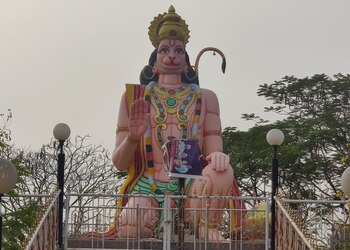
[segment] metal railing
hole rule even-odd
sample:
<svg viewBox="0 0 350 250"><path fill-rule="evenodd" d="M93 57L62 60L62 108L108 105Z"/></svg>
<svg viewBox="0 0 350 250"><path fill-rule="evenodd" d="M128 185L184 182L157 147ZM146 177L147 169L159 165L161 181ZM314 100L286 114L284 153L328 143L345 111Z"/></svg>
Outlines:
<svg viewBox="0 0 350 250"><path fill-rule="evenodd" d="M41 212L38 214L37 221L38 222L28 234L28 241L23 242L22 249L25 250L54 250L57 248L57 244L58 226L57 228L58 220L58 202L59 192L56 193L46 201L46 204L42 208Z"/></svg>
<svg viewBox="0 0 350 250"><path fill-rule="evenodd" d="M269 216L270 204L268 198L246 197L220 197L180 196L170 195L164 196L164 207L158 208L143 207L129 208L130 212L136 216L136 221L141 222L140 217L145 209L153 209L163 215L157 219L157 223L152 235L146 238L141 236L142 224L138 223L136 236L122 238L107 234L113 222L117 232L120 225L116 215L117 209L129 209L117 207L116 201L121 195L95 194L79 194L67 193L65 202L64 235L65 248L106 248L139 249L145 248L152 249L173 249L179 247L179 231L181 227L179 219L179 208L171 205L181 199L200 199L202 204L206 204L201 209L185 208L186 215L183 222L183 229L184 235L183 242L185 249L269 249ZM276 202L277 227L276 236L276 249L288 250L293 249L350 249L349 209L345 201L313 200L294 200L277 197ZM27 234L28 240L21 247L26 250L55 249L57 245L58 193L52 195L24 195L16 197L4 197L7 205L14 206L21 206L33 201L44 204L37 219L36 228L32 228ZM206 233L205 238L199 238L198 229L189 221L197 221L201 213L206 232L210 231L210 224L208 220L208 214L212 211L208 205L211 200L223 199L228 201L237 200L245 204L247 208L226 208L222 211L222 216L218 222L218 227L223 240L212 242ZM240 228L235 228L232 224L232 216L238 213L244 215L239 222ZM143 195L129 195L128 197L140 197Z"/></svg>
<svg viewBox="0 0 350 250"><path fill-rule="evenodd" d="M277 243L280 249L314 249L321 250L325 249L340 250L350 249L349 208L344 200L301 200L281 198L277 197L276 202L278 205L277 220L278 236Z"/></svg>
<svg viewBox="0 0 350 250"><path fill-rule="evenodd" d="M308 235L304 226L302 231L300 227L301 225L295 221L294 213L290 214L290 210L289 206L284 204L276 197L276 217L277 215L276 224L276 249L291 250L306 250L308 249L313 250L315 249L310 242L306 235Z"/></svg>
<svg viewBox="0 0 350 250"><path fill-rule="evenodd" d="M231 196L221 197L185 196L171 195L161 196L165 199L164 207L158 208L144 207L138 206L135 208L121 208L116 206L116 199L122 196L115 195L99 194L76 194L68 193L66 201L66 219L65 228L67 237L65 237L65 245L69 247L112 248L116 247L126 249L138 249L142 248L159 249L173 249L173 246L179 247L179 244L184 244L185 249L214 249L220 246L220 249L268 249L269 243L269 230L268 219L269 205L267 198L248 197L235 197ZM228 201L238 200L242 203L249 204L268 204L263 207L252 207L241 209L227 207L221 211L222 217L218 219L218 226L222 239L220 240L211 241L208 233L212 226L208 221L208 215L215 210L210 209L208 203L213 200L224 200ZM124 209L135 210L126 213L133 213L138 223L136 226L136 236L128 236L124 238L117 237L116 235L111 236L110 230L112 223L116 228L116 232L118 232L121 219L115 219L117 209ZM182 243L179 242L181 223L179 216L180 208L171 206L172 202L176 202L182 199L200 199L204 206L198 209L185 207L184 232L184 238ZM145 210L149 210L152 209L161 216L155 219L158 221L151 237L141 237L141 216ZM198 228L196 223L190 223L194 221L200 221L199 216L202 216L201 221L206 233L204 238L199 238ZM244 221L242 216L237 216L242 219L237 224L242 225L236 229L232 224L232 217L238 213L244 215ZM127 195L129 197L151 197L147 195Z"/></svg>

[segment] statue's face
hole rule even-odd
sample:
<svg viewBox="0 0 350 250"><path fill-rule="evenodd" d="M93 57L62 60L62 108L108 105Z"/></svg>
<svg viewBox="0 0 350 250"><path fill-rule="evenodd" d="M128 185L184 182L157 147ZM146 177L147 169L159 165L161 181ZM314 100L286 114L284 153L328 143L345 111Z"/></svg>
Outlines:
<svg viewBox="0 0 350 250"><path fill-rule="evenodd" d="M181 74L184 70L186 66L186 62L185 47L182 41L178 40L168 39L163 39L160 43L158 47L157 54L156 66L159 74Z"/></svg>

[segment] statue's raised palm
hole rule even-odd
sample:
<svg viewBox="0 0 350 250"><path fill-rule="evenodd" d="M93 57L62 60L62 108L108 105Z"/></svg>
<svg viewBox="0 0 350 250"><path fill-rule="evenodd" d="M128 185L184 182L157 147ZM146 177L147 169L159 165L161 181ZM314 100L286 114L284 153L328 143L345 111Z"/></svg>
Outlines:
<svg viewBox="0 0 350 250"><path fill-rule="evenodd" d="M131 106L129 117L129 130L130 136L131 136L135 139L139 139L143 136L147 129L148 128L149 120L148 106L149 106L148 102L141 98L134 101Z"/></svg>

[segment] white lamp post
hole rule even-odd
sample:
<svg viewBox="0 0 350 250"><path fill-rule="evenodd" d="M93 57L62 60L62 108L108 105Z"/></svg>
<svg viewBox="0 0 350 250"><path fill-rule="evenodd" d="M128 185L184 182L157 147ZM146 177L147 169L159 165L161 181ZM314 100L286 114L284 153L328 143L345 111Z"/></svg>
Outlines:
<svg viewBox="0 0 350 250"><path fill-rule="evenodd" d="M54 127L53 132L54 137L59 141L58 164L58 168L57 179L60 192L59 197L59 209L58 220L59 218L58 227L58 245L60 249L64 249L63 244L63 211L64 183L64 172L65 156L63 148L65 140L69 138L71 132L69 127L67 124L63 123L59 123Z"/></svg>
<svg viewBox="0 0 350 250"><path fill-rule="evenodd" d="M267 133L266 138L267 142L272 146L279 146L283 143L284 139L284 135L282 131L278 129L272 129Z"/></svg>
<svg viewBox="0 0 350 250"><path fill-rule="evenodd" d="M350 167L348 167L343 173L341 177L341 187L344 193L350 198Z"/></svg>
<svg viewBox="0 0 350 250"><path fill-rule="evenodd" d="M284 139L284 135L282 131L278 129L272 129L267 133L266 138L267 142L271 145L273 150L272 169L272 177L271 204L271 246L270 250L275 250L275 239L276 229L275 222L276 224L275 203L275 196L277 191L278 185L278 169L277 148L283 143Z"/></svg>
<svg viewBox="0 0 350 250"><path fill-rule="evenodd" d="M53 134L56 140L57 139L59 141L64 141L68 139L71 133L70 128L67 124L63 123L59 123L54 127L53 132Z"/></svg>
<svg viewBox="0 0 350 250"><path fill-rule="evenodd" d="M347 195L349 199L348 198L348 202L350 202L350 167L349 167L347 168L346 168L341 177L341 187L343 192Z"/></svg>
<svg viewBox="0 0 350 250"><path fill-rule="evenodd" d="M1 209L1 200L3 195L13 189L16 183L17 179L17 171L15 167L11 161L1 158L0 159L0 250L2 249L2 235L3 221Z"/></svg>

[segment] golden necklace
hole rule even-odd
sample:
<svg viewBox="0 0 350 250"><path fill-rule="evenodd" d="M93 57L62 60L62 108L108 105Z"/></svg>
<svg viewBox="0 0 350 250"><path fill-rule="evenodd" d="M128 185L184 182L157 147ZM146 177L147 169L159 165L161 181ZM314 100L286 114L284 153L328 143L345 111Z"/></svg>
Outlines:
<svg viewBox="0 0 350 250"><path fill-rule="evenodd" d="M154 117L154 121L158 124L163 123L167 120L167 114L176 114L178 119L182 124L188 121L189 117L187 113L188 109L195 100L195 90L188 85L182 86L178 88L174 89L170 88L170 90L160 86L156 83L152 92L152 103L154 107L156 113Z"/></svg>
<svg viewBox="0 0 350 250"><path fill-rule="evenodd" d="M159 86L159 84L155 83L152 90L150 94L152 98L150 98L156 114L152 117L156 125L155 129L157 142L160 148L164 143L163 134L163 130L167 128L166 120L167 121L168 114L176 114L178 121L177 127L181 132L181 138L183 139L188 137L187 123L190 117L188 113L188 109L195 101L198 97L196 93L198 92L198 86L193 84L187 85L187 84L178 88L173 89L171 88L169 89Z"/></svg>

